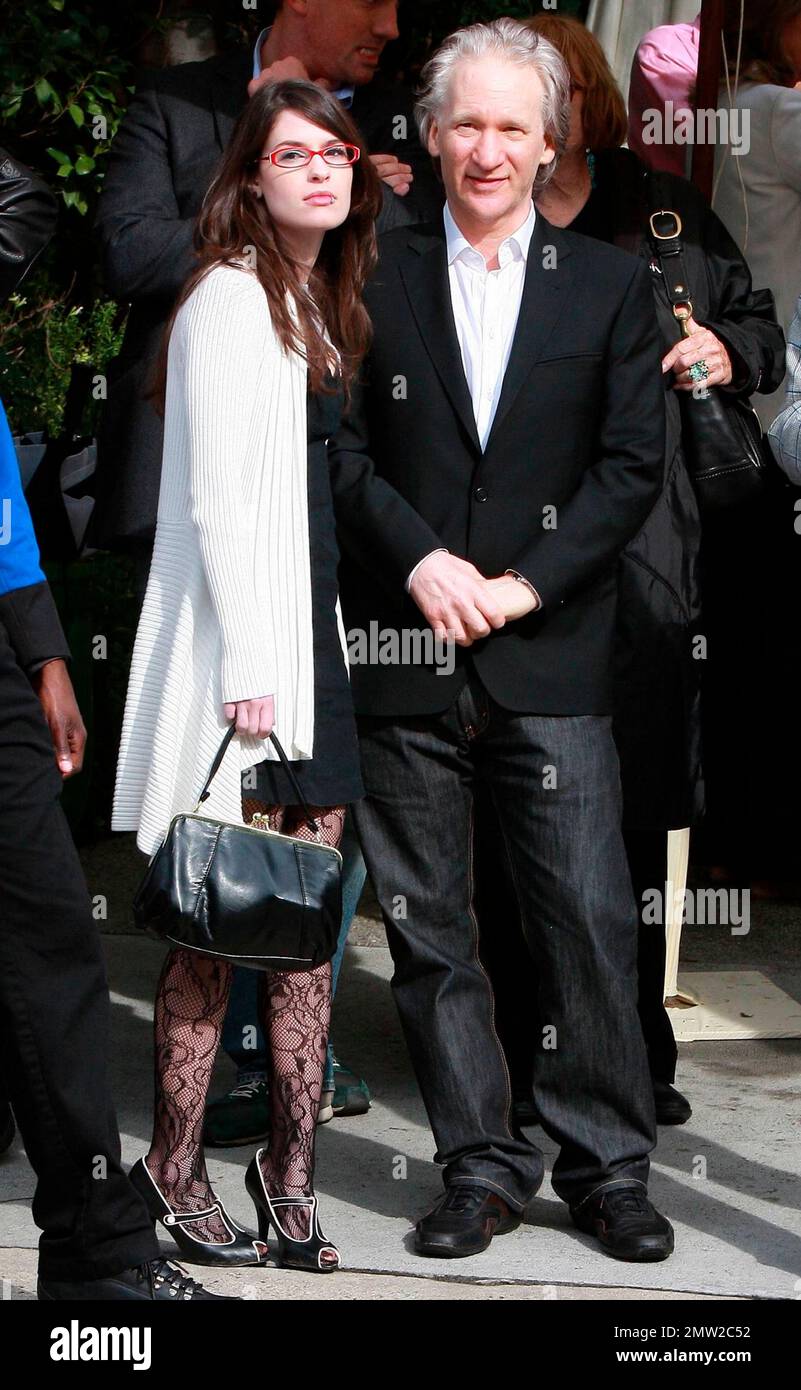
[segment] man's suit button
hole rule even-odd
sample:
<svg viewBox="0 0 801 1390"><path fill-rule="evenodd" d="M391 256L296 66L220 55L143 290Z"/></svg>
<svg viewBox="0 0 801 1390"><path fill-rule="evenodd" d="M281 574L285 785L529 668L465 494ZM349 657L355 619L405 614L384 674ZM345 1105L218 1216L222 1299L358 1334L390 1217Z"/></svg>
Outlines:
<svg viewBox="0 0 801 1390"><path fill-rule="evenodd" d="M488 500L489 493L486 488L479 486L474 490L474 497L477 502L482 503Z"/></svg>

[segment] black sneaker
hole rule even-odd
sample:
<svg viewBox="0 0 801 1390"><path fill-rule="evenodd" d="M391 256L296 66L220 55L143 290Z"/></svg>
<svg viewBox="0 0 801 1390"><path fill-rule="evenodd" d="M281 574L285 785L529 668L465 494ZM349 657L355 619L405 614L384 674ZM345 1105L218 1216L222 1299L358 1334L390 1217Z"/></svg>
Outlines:
<svg viewBox="0 0 801 1390"><path fill-rule="evenodd" d="M269 1138L270 1122L268 1089L266 1079L256 1077L238 1084L230 1092L207 1105L204 1122L203 1139L205 1145L211 1147L232 1147L260 1143Z"/></svg>
<svg viewBox="0 0 801 1390"><path fill-rule="evenodd" d="M421 1255L451 1258L465 1257L480 1253L489 1246L494 1236L511 1232L520 1225L522 1218L495 1192L473 1183L457 1183L448 1187L444 1195L433 1209L416 1224L415 1249Z"/></svg>
<svg viewBox="0 0 801 1390"><path fill-rule="evenodd" d="M37 1286L37 1296L40 1301L115 1301L128 1300L151 1301L239 1301L236 1296L212 1294L198 1282L188 1276L181 1266L161 1256L141 1265L106 1278L78 1281L59 1281L39 1278Z"/></svg>
<svg viewBox="0 0 801 1390"><path fill-rule="evenodd" d="M649 1200L645 1189L638 1185L606 1188L588 1198L577 1207L571 1209L571 1217L577 1228L596 1237L604 1250L616 1258L628 1261L660 1261L668 1258L674 1248L674 1232L669 1222L657 1212Z"/></svg>
<svg viewBox="0 0 801 1390"><path fill-rule="evenodd" d="M688 1099L670 1084L665 1082L653 1081L653 1090L657 1123L663 1125L680 1125L685 1123L692 1117L692 1109Z"/></svg>

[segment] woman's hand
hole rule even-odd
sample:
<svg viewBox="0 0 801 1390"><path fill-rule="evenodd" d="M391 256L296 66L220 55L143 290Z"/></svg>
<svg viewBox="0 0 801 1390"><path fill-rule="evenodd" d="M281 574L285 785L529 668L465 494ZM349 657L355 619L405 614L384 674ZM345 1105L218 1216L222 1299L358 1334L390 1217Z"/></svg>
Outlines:
<svg viewBox="0 0 801 1390"><path fill-rule="evenodd" d="M266 738L271 733L274 723L274 698L273 695L224 704L225 717L229 720L234 720L237 733Z"/></svg>
<svg viewBox="0 0 801 1390"><path fill-rule="evenodd" d="M708 329L699 326L691 317L688 321L690 336L682 339L675 345L663 360L662 365L663 373L673 369L676 379L673 386L677 389L691 391L697 386L706 387L730 385L733 378L733 365L727 349L720 339ZM690 376L689 369L698 362L705 362L710 374L699 381Z"/></svg>

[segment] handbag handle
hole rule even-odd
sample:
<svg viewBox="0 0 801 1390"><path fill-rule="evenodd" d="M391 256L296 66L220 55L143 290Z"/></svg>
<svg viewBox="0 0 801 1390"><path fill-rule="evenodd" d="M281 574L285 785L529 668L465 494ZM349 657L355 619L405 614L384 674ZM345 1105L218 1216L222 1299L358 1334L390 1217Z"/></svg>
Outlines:
<svg viewBox="0 0 801 1390"><path fill-rule="evenodd" d="M303 809L307 825L316 835L319 830L310 809L305 800L296 777L287 758L284 750L275 733L271 732L269 736L278 754L279 759L284 768L296 794L297 802ZM236 728L233 723L224 736L214 759L205 784L198 800L198 806L209 797L211 783L221 764L226 752L236 732Z"/></svg>

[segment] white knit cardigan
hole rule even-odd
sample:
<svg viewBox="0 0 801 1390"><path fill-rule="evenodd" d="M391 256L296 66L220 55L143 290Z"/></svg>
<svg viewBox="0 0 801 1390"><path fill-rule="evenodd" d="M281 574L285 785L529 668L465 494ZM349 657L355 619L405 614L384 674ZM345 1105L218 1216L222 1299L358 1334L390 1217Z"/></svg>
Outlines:
<svg viewBox="0 0 801 1390"><path fill-rule="evenodd" d="M112 830L137 830L137 846L152 856L175 814L193 809L225 730L224 702L275 695L275 730L290 759L310 758L313 752L314 680L307 485L307 366L298 353L285 353L274 331L266 295L252 270L220 264L207 273L178 312L169 345L162 473L153 559L133 652L115 785ZM202 811L225 820L241 822L240 770L276 755L269 741L242 735L230 745Z"/></svg>

